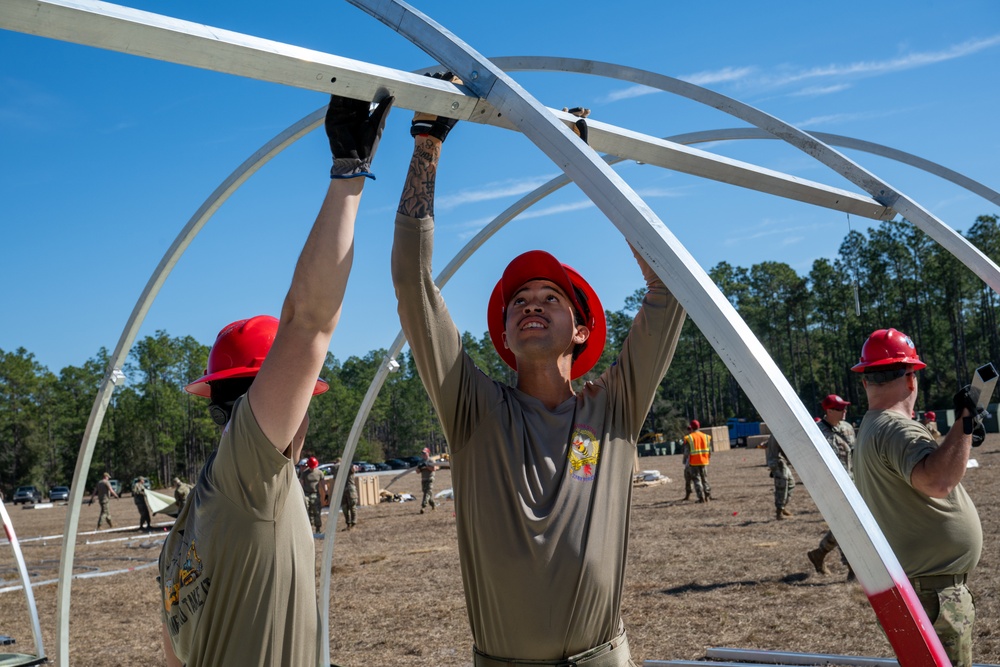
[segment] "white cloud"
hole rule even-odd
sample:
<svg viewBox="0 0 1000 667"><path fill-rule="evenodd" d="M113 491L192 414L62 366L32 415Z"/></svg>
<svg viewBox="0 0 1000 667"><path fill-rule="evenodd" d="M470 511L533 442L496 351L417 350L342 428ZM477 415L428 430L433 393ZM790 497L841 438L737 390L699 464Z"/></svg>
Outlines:
<svg viewBox="0 0 1000 667"><path fill-rule="evenodd" d="M595 207L593 203L588 199L562 204L558 204L542 208L530 209L520 214L515 220L525 220L551 216ZM458 237L462 240L470 239L495 218L480 218L460 224L458 228L467 230L459 233Z"/></svg>
<svg viewBox="0 0 1000 667"><path fill-rule="evenodd" d="M790 94L793 97L816 97L835 93L851 88L850 84L837 84L826 86L813 86L805 88Z"/></svg>
<svg viewBox="0 0 1000 667"><path fill-rule="evenodd" d="M614 102L626 99L630 99L655 93L663 92L658 89L643 85L634 85L608 94L603 100L604 103Z"/></svg>
<svg viewBox="0 0 1000 667"><path fill-rule="evenodd" d="M738 68L728 67L720 70L695 73L678 77L682 80L696 85L703 86L719 83L737 81L747 78L755 71L755 67L740 67Z"/></svg>
<svg viewBox="0 0 1000 667"><path fill-rule="evenodd" d="M439 209L450 209L467 204L493 200L513 196L522 195L528 193L556 177L556 174L534 176L522 179L514 179L484 184L474 189L461 191L457 193L437 196L435 206Z"/></svg>

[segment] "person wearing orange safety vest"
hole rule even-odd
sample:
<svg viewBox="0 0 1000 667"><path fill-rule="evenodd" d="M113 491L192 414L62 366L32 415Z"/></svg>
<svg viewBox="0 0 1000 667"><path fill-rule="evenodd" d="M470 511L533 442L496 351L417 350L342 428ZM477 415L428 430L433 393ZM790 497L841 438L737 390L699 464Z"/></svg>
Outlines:
<svg viewBox="0 0 1000 667"><path fill-rule="evenodd" d="M701 503L711 500L711 488L707 479L707 468L710 462L711 446L711 436L700 432L700 422L694 419L689 422L688 428L689 432L683 439L683 448L685 485L686 493L684 500L689 500L693 486L697 496L697 502Z"/></svg>

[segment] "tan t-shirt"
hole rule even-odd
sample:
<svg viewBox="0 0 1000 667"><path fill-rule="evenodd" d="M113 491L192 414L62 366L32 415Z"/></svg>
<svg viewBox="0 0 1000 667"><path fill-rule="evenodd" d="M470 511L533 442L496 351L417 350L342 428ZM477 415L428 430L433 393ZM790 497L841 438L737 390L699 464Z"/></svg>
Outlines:
<svg viewBox="0 0 1000 667"><path fill-rule="evenodd" d="M397 216L393 256L393 272L401 321L421 377L440 418L450 448L461 568L474 644L485 653L499 657L548 660L570 656L613 639L621 631L620 610L627 541L635 441L675 347L685 313L655 275L616 365L552 411L537 399L485 376L463 350L460 336L430 275L433 220Z"/></svg>
<svg viewBox="0 0 1000 667"><path fill-rule="evenodd" d="M167 625L176 656L189 667L253 666L266 667L306 667L318 665L316 585L314 542L301 488L292 463L270 443L258 425L245 396L238 401L216 451L209 457L187 502L165 542L159 562L163 622Z"/></svg>
<svg viewBox="0 0 1000 667"><path fill-rule="evenodd" d="M903 414L887 410L869 410L862 421L855 449L854 480L859 492L871 511L907 575L911 577L969 573L978 563L982 547L982 528L976 508L961 483L944 499L930 498L909 485L912 469L938 446L925 428Z"/></svg>

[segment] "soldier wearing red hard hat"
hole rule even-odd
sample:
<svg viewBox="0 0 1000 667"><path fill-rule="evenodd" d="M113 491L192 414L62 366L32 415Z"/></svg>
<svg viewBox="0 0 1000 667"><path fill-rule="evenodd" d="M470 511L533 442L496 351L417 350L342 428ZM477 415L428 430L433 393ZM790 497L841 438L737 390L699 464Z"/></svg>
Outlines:
<svg viewBox="0 0 1000 667"><path fill-rule="evenodd" d="M435 181L442 144L455 120L417 114L413 121L414 151L396 219L392 266L400 317L417 369L440 419L450 449L460 557L476 664L581 664L595 660L606 666L632 664L620 614L636 439L674 350L685 312L644 260L636 255L648 290L615 364L581 387L572 382L592 369L603 352L606 336L605 312L596 293L579 272L541 249L523 253L509 262L489 297L486 315L491 339L499 355L517 374L516 387L492 380L475 366L434 282L432 268Z"/></svg>
<svg viewBox="0 0 1000 667"><path fill-rule="evenodd" d="M820 402L825 415L817 422L818 427L849 475L853 478L853 454L856 438L855 430L846 419L846 410L852 404L836 394L829 394ZM823 574L829 574L829 570L825 564L826 555L839 546L833 532L828 530L821 539L818 547L808 552L807 556L817 572ZM854 580L854 574L841 549L841 561L847 568L847 579Z"/></svg>
<svg viewBox="0 0 1000 667"><path fill-rule="evenodd" d="M324 478L324 473L318 469L319 461L315 456L311 456L306 459L305 469L298 475L301 483L310 520L317 535L323 533L322 524L320 486Z"/></svg>
<svg viewBox="0 0 1000 667"><path fill-rule="evenodd" d="M936 424L937 417L935 411L925 411L921 417L920 421L935 439L941 438L941 434Z"/></svg>
<svg viewBox="0 0 1000 667"><path fill-rule="evenodd" d="M685 494L684 501L689 500L693 489L696 494L698 504L711 500L711 488L707 478L707 468L709 464L712 449L711 436L700 431L701 425L697 419L691 419L687 426L688 434L683 437L682 445L685 485Z"/></svg>
<svg viewBox="0 0 1000 667"><path fill-rule="evenodd" d="M910 418L918 396L918 372L926 366L919 356L911 338L893 328L877 330L865 341L859 362L851 369L861 374L869 405L859 430L855 449L854 482L904 569L953 666L971 667L972 630L976 609L966 581L981 557L982 529L977 510L962 484L973 440L982 436L981 427L974 419L977 411L965 388L955 395L956 422L939 445L925 427Z"/></svg>
<svg viewBox="0 0 1000 667"><path fill-rule="evenodd" d="M286 667L313 667L330 662L318 655L314 541L304 497L294 467L301 454L308 425L307 409L313 396L328 389L319 377L339 317L353 256L354 225L365 177L373 178L371 164L392 99L382 100L372 112L368 102L332 97L326 117L326 128L333 159L328 190L295 269L279 318L258 316L233 322L221 330L211 350L205 375L185 387L190 393L208 398L212 418L223 428L218 448L211 454L163 546L159 562L164 643L168 666L194 667L263 664Z"/></svg>

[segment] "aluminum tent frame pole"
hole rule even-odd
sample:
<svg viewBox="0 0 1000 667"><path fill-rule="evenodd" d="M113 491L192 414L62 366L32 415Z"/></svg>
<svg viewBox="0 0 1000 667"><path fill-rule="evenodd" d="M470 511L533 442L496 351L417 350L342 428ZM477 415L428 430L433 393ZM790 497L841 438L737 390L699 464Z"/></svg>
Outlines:
<svg viewBox="0 0 1000 667"><path fill-rule="evenodd" d="M877 201L888 208L893 208L958 258L995 291L1000 293L1000 267L958 233L916 202L886 182L821 141L816 137L766 112L714 91L668 76L636 68L583 59L518 57L498 59L497 66L502 69L539 71L550 69L561 71L566 69L628 81L673 93L712 107L749 123L805 152L867 192Z"/></svg>
<svg viewBox="0 0 1000 667"><path fill-rule="evenodd" d="M817 503L856 564L855 571L903 666L949 664L935 633L894 554L854 486L788 382L734 308L676 238L642 200L616 173L515 81L458 38L420 12L399 0L348 0L410 40L461 78L472 91L489 101L581 188L639 251L689 313L782 442L796 443L803 481L817 496Z"/></svg>
<svg viewBox="0 0 1000 667"><path fill-rule="evenodd" d="M0 4L0 27L180 64L364 100L371 100L384 90L391 90L396 99L394 106L510 129L514 126L492 106L448 82L276 42L92 0L3 0ZM698 176L875 219L891 219L896 212L866 196L676 144L597 121L589 121L589 141L596 150ZM577 117L560 111L550 110L570 125Z"/></svg>
<svg viewBox="0 0 1000 667"><path fill-rule="evenodd" d="M36 657L44 661L45 657L36 603L31 582L16 533L4 502L0 498L0 520L3 524L4 530L13 552L20 579L21 579L29 615L34 643Z"/></svg>

